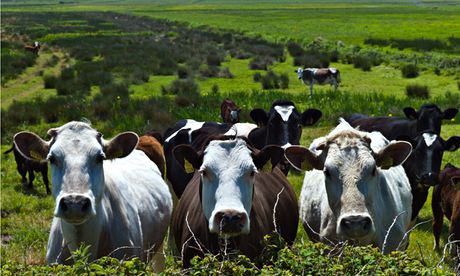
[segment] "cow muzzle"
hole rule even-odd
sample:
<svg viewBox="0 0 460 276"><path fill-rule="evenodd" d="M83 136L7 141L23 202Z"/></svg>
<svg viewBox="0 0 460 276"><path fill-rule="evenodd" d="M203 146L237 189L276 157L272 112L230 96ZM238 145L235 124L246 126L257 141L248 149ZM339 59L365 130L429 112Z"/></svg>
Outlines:
<svg viewBox="0 0 460 276"><path fill-rule="evenodd" d="M424 174L420 178L420 183L425 186L435 186L438 182L438 174L433 172L432 172Z"/></svg>
<svg viewBox="0 0 460 276"><path fill-rule="evenodd" d="M89 197L82 195L68 195L61 198L58 203L58 207L56 217L60 217L68 223L73 224L80 224L85 222L92 214L92 205L91 200Z"/></svg>
<svg viewBox="0 0 460 276"><path fill-rule="evenodd" d="M371 232L372 228L372 221L370 217L361 215L355 215L351 216L343 217L340 221L340 231L344 234L346 238L351 239L358 239L367 236Z"/></svg>
<svg viewBox="0 0 460 276"><path fill-rule="evenodd" d="M245 213L234 210L223 210L216 213L214 217L214 222L213 222L218 230L218 233L227 236L235 236L243 233L243 231L247 223L247 216Z"/></svg>

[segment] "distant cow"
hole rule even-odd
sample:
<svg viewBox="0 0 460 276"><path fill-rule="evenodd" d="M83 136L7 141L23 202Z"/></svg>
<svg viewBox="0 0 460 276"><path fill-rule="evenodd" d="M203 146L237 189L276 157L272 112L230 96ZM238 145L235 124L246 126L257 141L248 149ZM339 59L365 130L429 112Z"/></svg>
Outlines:
<svg viewBox="0 0 460 276"><path fill-rule="evenodd" d="M161 249L172 211L172 201L168 188L155 164L141 151L135 149L139 137L133 132L122 133L110 140L103 139L102 135L85 123L79 122L70 122L60 127L49 130L50 141L44 141L34 133L20 132L14 136L14 143L25 157L50 161L55 203L54 216L51 227L46 256L48 263L64 263L70 257L70 252L78 249L81 244L90 245L91 259L110 255L119 259L139 257L144 261L152 259L157 270L161 270L164 264L164 257Z"/></svg>
<svg viewBox="0 0 460 276"><path fill-rule="evenodd" d="M38 55L39 49L40 51L41 45L38 43L40 42L35 41L33 45L26 45L25 44L24 49L31 52L36 55Z"/></svg>
<svg viewBox="0 0 460 276"><path fill-rule="evenodd" d="M261 242L266 234L276 231L290 244L294 241L296 235L298 223L298 209L296 197L293 189L281 171L275 166L283 156L283 149L277 146L268 146L261 150L254 149L244 139L238 138L234 139L220 138L211 140L202 151L196 151L192 146L182 145L175 148L174 155L181 164L188 163L192 165L195 170L194 176L188 184L174 213L171 227L177 249L182 255L183 265L188 267L192 258L197 255L202 257L204 252L210 252L214 254L230 252L236 249L250 258L254 258L262 252L264 248Z"/></svg>
<svg viewBox="0 0 460 276"><path fill-rule="evenodd" d="M310 97L312 97L313 84L321 84L319 85L329 84L337 90L340 83L340 73L338 69L334 68L307 68L303 69L299 67L295 72L298 74L298 78L302 80L306 86L308 83L310 90Z"/></svg>
<svg viewBox="0 0 460 276"><path fill-rule="evenodd" d="M141 150L146 154L149 159L155 163L159 169L161 173L162 177L164 177L165 171L165 158L162 143L163 142L161 134L159 132L151 131L153 132L148 132L144 135L139 137L139 141L136 149Z"/></svg>
<svg viewBox="0 0 460 276"><path fill-rule="evenodd" d="M404 111L407 117L412 118L413 120L391 117L380 117L352 116L356 119L350 121L351 125L366 131L379 131L389 140L406 140L412 144L413 150L408 159L403 165L411 184L413 197L412 216L413 223L426 200L428 195L429 187L438 184L438 175L441 168L442 158L444 151L456 151L460 146L460 136L453 136L446 140L442 139L439 134L440 132L442 119L452 119L456 114L458 109L446 109L443 113L436 105L428 104L422 106L418 112L411 108L405 108Z"/></svg>
<svg viewBox="0 0 460 276"><path fill-rule="evenodd" d="M34 172L40 172L42 176L46 189L47 194L51 193L49 186L48 171L48 166L47 162L42 161L30 160L21 155L21 154L16 148L13 143L13 146L8 150L3 153L7 154L12 151L13 151L17 167L17 171L18 171L22 178L22 184L28 184L28 189L33 189L33 182L35 178ZM26 180L27 172L29 175L29 181Z"/></svg>
<svg viewBox="0 0 460 276"><path fill-rule="evenodd" d="M310 149L300 146L290 146L285 151L285 156L293 166L299 169L307 170L300 196L300 214L301 220L310 239L328 244L335 244L340 241L349 240L359 245L366 245L370 244L379 247L385 253L397 250L410 223L412 198L410 184L401 165L411 152L411 145L404 141L394 141L390 143L378 132L370 133L358 131L353 128L344 120L326 137L319 138L320 143L312 143ZM390 228L388 238L385 237Z"/></svg>
<svg viewBox="0 0 460 276"><path fill-rule="evenodd" d="M241 110L233 101L227 98L221 104L221 116L224 123L232 124L239 123L240 121L239 114Z"/></svg>
<svg viewBox="0 0 460 276"><path fill-rule="evenodd" d="M249 133L248 138L257 149L261 149L267 145L277 145L282 147L286 147L290 145L297 145L299 144L303 126L310 126L316 123L322 115L321 111L313 108L308 109L301 114L296 108L293 102L289 101L279 100L274 102L268 112L262 109L256 108L251 111L250 115L253 120L259 127L253 130ZM285 162L281 162L283 172L287 174L289 168Z"/></svg>
<svg viewBox="0 0 460 276"><path fill-rule="evenodd" d="M440 174L440 183L434 188L432 200L433 222L433 232L435 240L434 247L439 251L439 240L443 225L443 216L445 215L450 222L449 232L449 236L452 235L451 240L460 240L460 190L456 189L456 184L460 183L460 169L450 164L447 164Z"/></svg>

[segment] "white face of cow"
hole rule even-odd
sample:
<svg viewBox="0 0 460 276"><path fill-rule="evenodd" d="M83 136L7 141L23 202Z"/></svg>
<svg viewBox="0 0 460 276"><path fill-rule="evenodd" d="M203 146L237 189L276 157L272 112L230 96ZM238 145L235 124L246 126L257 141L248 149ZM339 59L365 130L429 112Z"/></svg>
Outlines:
<svg viewBox="0 0 460 276"><path fill-rule="evenodd" d="M103 140L100 134L86 123L78 122L71 122L55 129L51 129L48 133L53 137L50 142L46 142L33 133L25 132L16 134L14 138L16 147L27 157L33 159L47 159L50 163L53 188L53 195L56 201L54 216L59 217L68 223L75 224L82 224L91 217L95 215L101 200L104 190L104 176L103 163L105 158L111 159L128 155L136 146L138 138L135 133L125 133L121 134L110 141Z"/></svg>
<svg viewBox="0 0 460 276"><path fill-rule="evenodd" d="M303 69L302 68L298 68L297 71L298 79L302 79L303 75Z"/></svg>
<svg viewBox="0 0 460 276"><path fill-rule="evenodd" d="M336 219L336 234L344 240L355 240L363 244L369 244L374 238L375 232L374 219L380 219L375 217L375 211L379 206L376 198L379 198L379 184L382 176L380 170L401 164L411 152L412 147L406 142L392 142L384 147L377 153L371 149L370 141L371 137L350 127L350 130L345 130L333 133L333 135L326 136L323 143L316 146L320 150L320 156L304 147L294 146L286 149L285 156L294 167L307 170L314 169L322 170L324 174L324 183L327 193L328 203ZM342 127L340 124L337 128Z"/></svg>
<svg viewBox="0 0 460 276"><path fill-rule="evenodd" d="M235 140L221 141L211 141L204 153L203 162L200 169L202 185L202 205L205 216L209 223L209 232L223 234L229 236L249 233L250 227L250 223L249 216L251 211L254 181L257 170L252 158L251 153L244 141L240 139Z"/></svg>

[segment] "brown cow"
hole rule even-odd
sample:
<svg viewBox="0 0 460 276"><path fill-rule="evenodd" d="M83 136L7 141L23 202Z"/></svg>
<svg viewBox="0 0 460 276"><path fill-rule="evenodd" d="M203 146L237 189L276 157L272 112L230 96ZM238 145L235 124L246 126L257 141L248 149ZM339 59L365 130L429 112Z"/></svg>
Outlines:
<svg viewBox="0 0 460 276"><path fill-rule="evenodd" d="M171 227L177 249L181 254L184 266L188 267L193 256L203 256L204 251L214 254L221 253L225 254L236 249L251 259L257 256L264 250L261 242L266 234L276 231L290 244L294 241L297 232L298 222L298 208L296 196L293 189L282 172L276 166L283 156L284 151L279 146L268 146L261 150L254 149L245 139L211 138L201 152L196 152L190 145L179 145L174 150L174 155L180 164L191 164L187 168L196 170L191 180L188 184L174 212ZM271 166L266 166L270 160Z"/></svg>
<svg viewBox="0 0 460 276"><path fill-rule="evenodd" d="M233 101L227 98L221 103L221 116L224 123L231 124L239 123L240 121L239 114L241 110Z"/></svg>
<svg viewBox="0 0 460 276"><path fill-rule="evenodd" d="M164 178L165 170L165 157L162 145L163 141L162 137L160 133L155 131L150 131L144 135L139 137L139 141L136 148L143 151L149 158L152 161L156 164L160 171L162 177Z"/></svg>
<svg viewBox="0 0 460 276"><path fill-rule="evenodd" d="M450 240L460 240L460 190L456 189L455 185L460 183L460 169L448 163L439 175L440 184L435 186L432 198L433 226L433 232L435 240L434 248L439 251L439 240L443 225L443 214L450 220L449 235L453 235Z"/></svg>
<svg viewBox="0 0 460 276"><path fill-rule="evenodd" d="M40 42L35 41L33 45L26 45L25 44L24 49L31 52L36 55L38 55L39 49L40 51L41 45L38 43Z"/></svg>

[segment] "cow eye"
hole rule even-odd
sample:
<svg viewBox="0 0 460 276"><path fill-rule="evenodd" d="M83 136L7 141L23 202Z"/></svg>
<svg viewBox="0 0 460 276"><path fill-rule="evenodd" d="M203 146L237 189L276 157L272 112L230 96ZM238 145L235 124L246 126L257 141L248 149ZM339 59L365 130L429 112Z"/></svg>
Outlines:
<svg viewBox="0 0 460 276"><path fill-rule="evenodd" d="M372 171L372 175L375 176L376 174L377 167L375 166L374 166Z"/></svg>
<svg viewBox="0 0 460 276"><path fill-rule="evenodd" d="M105 157L104 154L100 154L96 156L96 162L98 163L102 163Z"/></svg>
<svg viewBox="0 0 460 276"><path fill-rule="evenodd" d="M56 162L56 157L55 159L54 155L50 155L49 154L48 159L51 164L55 164Z"/></svg>
<svg viewBox="0 0 460 276"><path fill-rule="evenodd" d="M254 177L255 175L255 171L251 171L250 174L251 177Z"/></svg>
<svg viewBox="0 0 460 276"><path fill-rule="evenodd" d="M203 177L207 177L208 175L207 171L206 170L202 170L201 172L201 176Z"/></svg>
<svg viewBox="0 0 460 276"><path fill-rule="evenodd" d="M330 177L330 173L329 169L325 168L324 169L324 174L328 177Z"/></svg>

